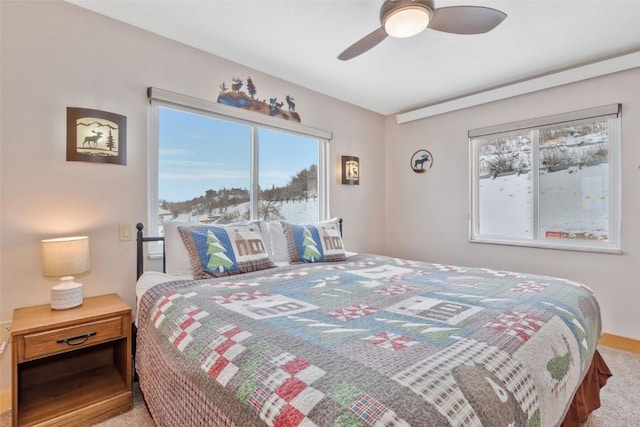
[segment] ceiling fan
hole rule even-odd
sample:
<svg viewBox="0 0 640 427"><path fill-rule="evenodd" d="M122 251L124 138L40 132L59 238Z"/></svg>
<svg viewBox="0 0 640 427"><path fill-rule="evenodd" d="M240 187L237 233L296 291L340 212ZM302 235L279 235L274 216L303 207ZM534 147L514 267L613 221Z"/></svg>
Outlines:
<svg viewBox="0 0 640 427"><path fill-rule="evenodd" d="M508 16L499 10L478 6L455 6L435 8L433 0L387 0L381 6L380 15L381 27L372 32L356 42L339 55L338 59L345 61L353 58L369 50L378 44L388 36L397 37L410 37L419 33L428 28L444 32L459 34L479 34L488 32L501 23Z"/></svg>

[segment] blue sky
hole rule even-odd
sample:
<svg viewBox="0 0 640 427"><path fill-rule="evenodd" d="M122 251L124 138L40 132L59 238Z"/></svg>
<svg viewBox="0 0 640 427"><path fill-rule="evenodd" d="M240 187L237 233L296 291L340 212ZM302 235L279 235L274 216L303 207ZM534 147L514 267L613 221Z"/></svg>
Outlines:
<svg viewBox="0 0 640 427"><path fill-rule="evenodd" d="M159 198L168 201L180 201L189 200L205 194L206 190L236 187L249 188L251 127L245 125L202 115L161 107L160 111L159 190ZM317 140L266 129L261 129L259 133L260 148L259 153L259 172L261 188L267 189L287 184L292 176L301 170L317 163L318 151Z"/></svg>

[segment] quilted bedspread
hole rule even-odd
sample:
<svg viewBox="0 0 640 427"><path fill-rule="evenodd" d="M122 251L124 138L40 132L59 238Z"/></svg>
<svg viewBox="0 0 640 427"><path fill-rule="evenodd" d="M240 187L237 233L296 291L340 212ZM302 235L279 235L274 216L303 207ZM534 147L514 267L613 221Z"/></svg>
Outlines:
<svg viewBox="0 0 640 427"><path fill-rule="evenodd" d="M569 280L509 272L426 263L361 253L344 262L294 265L216 279L170 282L153 287L141 300L138 318L138 344L136 362L141 387L156 423L162 426L194 425L286 426L558 426L591 361L601 330L600 309L590 289Z"/></svg>

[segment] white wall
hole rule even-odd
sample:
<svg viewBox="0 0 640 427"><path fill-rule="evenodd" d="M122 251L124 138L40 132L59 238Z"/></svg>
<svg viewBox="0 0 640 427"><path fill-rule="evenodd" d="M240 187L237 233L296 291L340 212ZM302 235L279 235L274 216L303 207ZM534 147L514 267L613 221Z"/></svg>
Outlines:
<svg viewBox="0 0 640 427"><path fill-rule="evenodd" d="M330 194L331 214L345 219L345 246L356 251L382 252L384 244L384 117L127 25L64 2L2 2L0 6L1 30L1 115L0 245L0 320L10 320L15 307L49 303L49 289L55 282L41 276L39 244L42 238L79 234L90 235L92 260L91 271L77 277L85 286L85 297L116 292L133 306L135 277L135 242L119 242L118 224L144 222L146 218L147 160L147 87L152 86L210 100L217 98L219 84L236 76L251 76L263 97L289 93L293 95L303 124L334 132L334 138L330 145L332 166ZM66 110L67 106L97 109L127 116L127 166L66 161ZM358 155L361 160L362 184L356 187L338 185L336 166L340 155ZM1 360L0 391L10 388L10 347ZM380 230L374 235L367 230Z"/></svg>
<svg viewBox="0 0 640 427"><path fill-rule="evenodd" d="M487 267L563 277L584 283L593 289L601 304L605 332L640 340L640 276L637 269L640 264L640 101L640 68L615 74L400 125L391 117L386 118L386 182L387 208L386 213L387 251L390 255L451 264ZM622 199L623 255L616 255L468 243L469 187L469 154L467 130L608 104L622 103ZM409 169L409 158L418 149L428 149L434 156L433 168L427 174L417 175Z"/></svg>

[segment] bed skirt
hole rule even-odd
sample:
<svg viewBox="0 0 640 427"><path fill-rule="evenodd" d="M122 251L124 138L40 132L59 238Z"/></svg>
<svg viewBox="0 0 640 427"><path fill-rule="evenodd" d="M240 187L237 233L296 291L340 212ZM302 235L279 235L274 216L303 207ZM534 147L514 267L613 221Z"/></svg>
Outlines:
<svg viewBox="0 0 640 427"><path fill-rule="evenodd" d="M596 350L589 368L573 399L561 427L577 427L582 423L586 421L590 413L600 407L601 403L600 398L600 390L606 383L608 379L612 374L599 352Z"/></svg>

